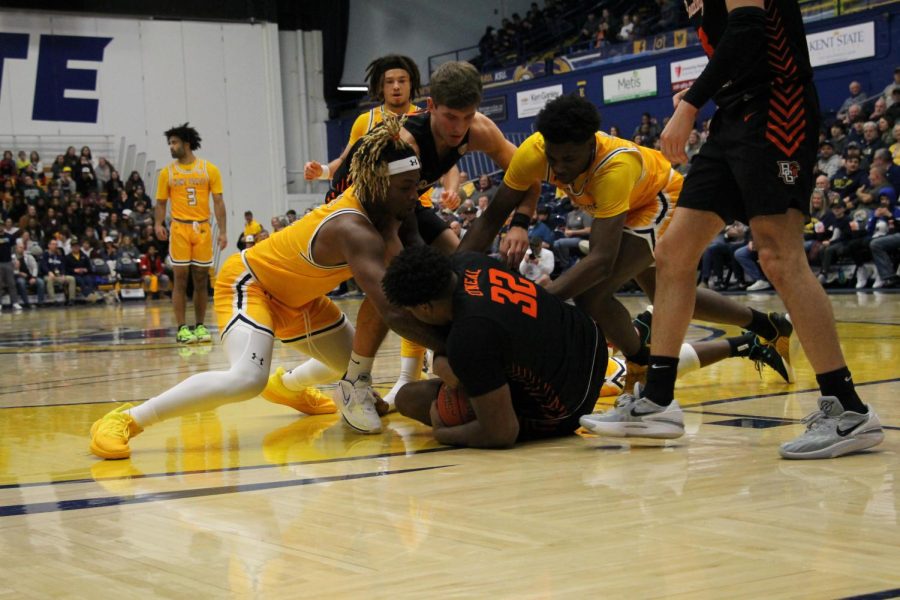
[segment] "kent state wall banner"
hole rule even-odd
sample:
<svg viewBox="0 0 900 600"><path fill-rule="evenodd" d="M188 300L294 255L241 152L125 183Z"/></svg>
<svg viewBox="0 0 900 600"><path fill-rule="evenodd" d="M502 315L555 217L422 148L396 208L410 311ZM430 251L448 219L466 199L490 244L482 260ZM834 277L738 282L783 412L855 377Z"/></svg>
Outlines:
<svg viewBox="0 0 900 600"><path fill-rule="evenodd" d="M521 118L532 117L538 114L543 107L550 101L563 94L563 87L561 83L557 85L544 87L521 92L517 92L517 118Z"/></svg>
<svg viewBox="0 0 900 600"><path fill-rule="evenodd" d="M684 60L670 62L671 88L674 93L690 87L703 71L708 62L706 55Z"/></svg>
<svg viewBox="0 0 900 600"><path fill-rule="evenodd" d="M875 56L875 31L874 22L867 22L807 35L807 43L809 51L811 66L815 67L871 57Z"/></svg>
<svg viewBox="0 0 900 600"><path fill-rule="evenodd" d="M603 91L604 105L648 96L655 96L657 92L657 78L656 65L651 67L621 72L603 77Z"/></svg>

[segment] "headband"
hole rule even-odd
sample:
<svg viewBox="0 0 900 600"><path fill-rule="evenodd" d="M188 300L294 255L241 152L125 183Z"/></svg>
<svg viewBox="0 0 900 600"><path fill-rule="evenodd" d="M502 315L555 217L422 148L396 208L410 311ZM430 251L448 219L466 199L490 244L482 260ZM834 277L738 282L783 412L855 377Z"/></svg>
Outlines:
<svg viewBox="0 0 900 600"><path fill-rule="evenodd" d="M388 165L388 174L393 175L419 169L421 167L417 156L412 155L407 157L389 162Z"/></svg>

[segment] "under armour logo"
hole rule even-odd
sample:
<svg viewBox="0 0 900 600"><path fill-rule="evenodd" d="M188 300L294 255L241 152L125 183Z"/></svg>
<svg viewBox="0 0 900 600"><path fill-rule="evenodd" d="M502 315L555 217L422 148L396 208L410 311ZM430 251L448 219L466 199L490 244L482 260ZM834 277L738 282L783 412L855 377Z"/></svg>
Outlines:
<svg viewBox="0 0 900 600"><path fill-rule="evenodd" d="M258 363L261 366L265 365L264 364L264 357L258 357L256 353L254 351L251 356L251 360Z"/></svg>
<svg viewBox="0 0 900 600"><path fill-rule="evenodd" d="M793 185L799 176L800 170L799 162L793 161L778 161L779 176L786 184Z"/></svg>

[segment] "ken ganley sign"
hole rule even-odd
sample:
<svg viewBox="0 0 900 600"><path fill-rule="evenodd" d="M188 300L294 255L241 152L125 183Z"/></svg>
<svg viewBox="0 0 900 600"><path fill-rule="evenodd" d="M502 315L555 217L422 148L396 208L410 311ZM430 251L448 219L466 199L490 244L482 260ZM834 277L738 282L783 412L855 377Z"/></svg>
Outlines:
<svg viewBox="0 0 900 600"><path fill-rule="evenodd" d="M563 94L563 85L556 85L533 89L517 93L517 110L518 118L532 117L538 114L548 102Z"/></svg>
<svg viewBox="0 0 900 600"><path fill-rule="evenodd" d="M603 76L603 89L604 103L608 104L648 96L655 96L657 92L657 77L656 66L644 68Z"/></svg>
<svg viewBox="0 0 900 600"><path fill-rule="evenodd" d="M874 22L869 22L807 35L807 41L811 65L815 67L871 57L875 56L875 41Z"/></svg>

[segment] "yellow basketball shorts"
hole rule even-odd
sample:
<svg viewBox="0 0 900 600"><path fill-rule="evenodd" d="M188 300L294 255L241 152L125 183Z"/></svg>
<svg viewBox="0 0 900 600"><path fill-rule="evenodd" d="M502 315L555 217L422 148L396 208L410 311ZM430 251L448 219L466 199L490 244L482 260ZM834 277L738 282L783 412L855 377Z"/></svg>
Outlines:
<svg viewBox="0 0 900 600"><path fill-rule="evenodd" d="M285 343L300 341L325 333L343 325L346 319L341 310L328 297L320 296L301 306L289 306L270 295L254 278L241 259L240 254L234 254L226 260L216 278L214 290L214 305L219 330L223 338L236 323L241 322L279 339Z"/></svg>
<svg viewBox="0 0 900 600"><path fill-rule="evenodd" d="M188 222L172 221L170 225L169 238L169 254L173 265L178 266L196 265L203 267L210 267L213 263L213 249L211 227L210 222Z"/></svg>
<svg viewBox="0 0 900 600"><path fill-rule="evenodd" d="M629 212L626 218L624 232L641 238L647 241L651 251L654 252L657 241L664 233L670 222L683 186L683 177L672 169L667 185L657 194L655 202Z"/></svg>

